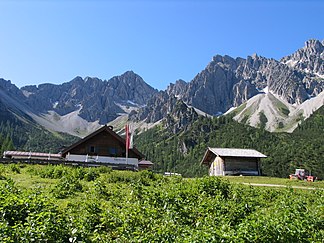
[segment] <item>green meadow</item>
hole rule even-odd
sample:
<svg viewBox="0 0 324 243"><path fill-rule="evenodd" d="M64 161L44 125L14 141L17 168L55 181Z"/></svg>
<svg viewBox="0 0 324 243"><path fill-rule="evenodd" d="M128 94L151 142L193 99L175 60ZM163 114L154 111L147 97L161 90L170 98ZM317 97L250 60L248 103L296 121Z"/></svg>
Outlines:
<svg viewBox="0 0 324 243"><path fill-rule="evenodd" d="M140 172L114 171L107 167L85 168L78 167L11 164L0 166L0 242L321 242L324 237L324 185L322 181L311 183L278 178L256 177L228 177L224 178L208 177L186 179L178 176L167 177L147 171ZM287 188L252 187L241 183L278 184L287 186ZM313 190L295 189L290 186L300 186L317 188Z"/></svg>

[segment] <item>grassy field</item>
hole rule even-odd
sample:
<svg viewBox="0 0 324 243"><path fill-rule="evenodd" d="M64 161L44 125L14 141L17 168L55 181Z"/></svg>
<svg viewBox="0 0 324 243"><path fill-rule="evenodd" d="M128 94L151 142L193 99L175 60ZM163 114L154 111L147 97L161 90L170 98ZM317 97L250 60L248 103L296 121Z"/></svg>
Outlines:
<svg viewBox="0 0 324 243"><path fill-rule="evenodd" d="M27 189L30 188L48 188L57 183L58 179L53 179L41 178L40 176L29 173L32 169L36 170L43 167L43 165L15 165L11 165L3 166L2 172L0 171L1 175L6 176L12 178L19 187ZM320 188L324 189L324 181L320 181L310 182L299 180L292 180L285 178L266 177L260 176L227 176L225 177L220 177L221 180L227 181L233 183L237 183L266 184L283 185L288 187L293 186L311 188ZM19 167L19 173L13 169Z"/></svg>
<svg viewBox="0 0 324 243"><path fill-rule="evenodd" d="M289 186L307 187L308 188L310 187L315 188L320 188L324 189L324 181L320 181L310 182L299 180L292 180L284 178L267 177L257 176L229 176L225 177L222 177L222 179L229 180L227 181L238 183L244 183L265 184L271 184Z"/></svg>
<svg viewBox="0 0 324 243"><path fill-rule="evenodd" d="M178 176L168 177L150 172L111 171L108 167L87 168L60 166L28 165L0 165L0 242L182 242L321 242L324 237L324 194L321 189L311 191L287 188L252 187L240 184L245 183L292 185L323 188L323 182L308 183L284 179L261 177L210 177L187 179Z"/></svg>

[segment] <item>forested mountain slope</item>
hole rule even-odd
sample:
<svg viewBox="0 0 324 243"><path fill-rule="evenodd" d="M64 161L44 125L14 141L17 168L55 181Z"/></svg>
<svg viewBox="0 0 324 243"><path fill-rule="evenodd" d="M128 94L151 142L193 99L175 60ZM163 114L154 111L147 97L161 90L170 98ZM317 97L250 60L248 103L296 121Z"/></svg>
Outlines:
<svg viewBox="0 0 324 243"><path fill-rule="evenodd" d="M166 122L137 136L136 141L137 146L140 151L147 155L147 159L155 163L155 171L169 171L182 173L185 176L199 176L207 174L207 168L201 166L200 162L207 147L253 148L269 156L262 161L262 166L263 174L271 176L282 177L286 177L293 172L296 167L303 167L309 170L316 176L324 178L324 137L322 136L324 129L324 108L322 107L317 111L305 122L300 125L295 132L291 134L283 133L271 133L262 129L255 128L240 124L233 120L231 116L226 116L215 118L200 117L197 121L184 128L175 135L171 129L165 129Z"/></svg>
<svg viewBox="0 0 324 243"><path fill-rule="evenodd" d="M18 119L12 118L14 120L0 121L0 156L2 156L3 151L8 150L16 149L17 150L39 152L46 152L56 153L60 151L64 146L69 146L79 138L63 133L55 132L51 132L45 129L38 125L23 122Z"/></svg>

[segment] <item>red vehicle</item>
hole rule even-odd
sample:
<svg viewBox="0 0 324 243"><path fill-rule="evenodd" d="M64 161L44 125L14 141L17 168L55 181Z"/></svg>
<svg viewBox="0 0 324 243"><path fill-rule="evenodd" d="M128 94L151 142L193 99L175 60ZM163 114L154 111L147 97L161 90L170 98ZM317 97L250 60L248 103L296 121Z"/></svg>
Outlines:
<svg viewBox="0 0 324 243"><path fill-rule="evenodd" d="M303 169L296 169L294 174L289 175L290 180L291 179L304 180L310 181L312 182L316 180L316 177L311 175L309 175L309 173Z"/></svg>

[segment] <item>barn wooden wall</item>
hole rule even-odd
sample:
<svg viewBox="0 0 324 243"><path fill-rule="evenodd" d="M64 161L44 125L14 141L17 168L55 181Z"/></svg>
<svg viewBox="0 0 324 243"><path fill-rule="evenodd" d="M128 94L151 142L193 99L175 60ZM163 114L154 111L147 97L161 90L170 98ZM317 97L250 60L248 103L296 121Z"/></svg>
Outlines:
<svg viewBox="0 0 324 243"><path fill-rule="evenodd" d="M226 157L225 160L225 171L248 171L259 171L259 159L257 158L245 158L239 157L241 158L235 157Z"/></svg>

